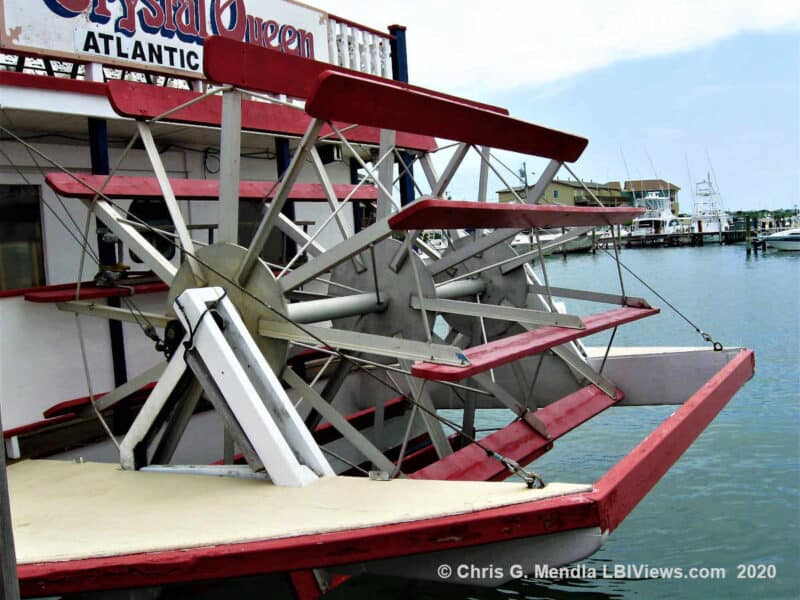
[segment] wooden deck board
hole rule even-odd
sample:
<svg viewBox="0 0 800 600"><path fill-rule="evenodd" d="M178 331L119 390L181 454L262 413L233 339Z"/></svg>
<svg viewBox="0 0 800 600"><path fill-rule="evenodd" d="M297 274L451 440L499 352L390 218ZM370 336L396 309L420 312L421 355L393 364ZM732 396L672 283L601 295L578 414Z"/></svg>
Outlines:
<svg viewBox="0 0 800 600"><path fill-rule="evenodd" d="M466 513L589 491L590 485L553 483L540 490L529 490L522 483L429 481L400 479L384 482L352 477L328 477L303 488L276 487L265 481L176 474L122 471L117 464L27 461L11 466L8 471L17 557L20 565L229 544L365 528Z"/></svg>

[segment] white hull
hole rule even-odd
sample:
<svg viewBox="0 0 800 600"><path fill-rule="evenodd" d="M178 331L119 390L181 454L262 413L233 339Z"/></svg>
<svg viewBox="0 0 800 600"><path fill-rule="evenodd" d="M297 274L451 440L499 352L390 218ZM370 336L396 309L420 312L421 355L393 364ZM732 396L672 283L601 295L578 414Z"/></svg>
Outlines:
<svg viewBox="0 0 800 600"><path fill-rule="evenodd" d="M788 251L800 251L800 241L790 241L768 241L767 243L768 247L771 247L777 250Z"/></svg>
<svg viewBox="0 0 800 600"><path fill-rule="evenodd" d="M764 239L768 247L783 251L800 251L800 229L796 228L774 233L768 236Z"/></svg>

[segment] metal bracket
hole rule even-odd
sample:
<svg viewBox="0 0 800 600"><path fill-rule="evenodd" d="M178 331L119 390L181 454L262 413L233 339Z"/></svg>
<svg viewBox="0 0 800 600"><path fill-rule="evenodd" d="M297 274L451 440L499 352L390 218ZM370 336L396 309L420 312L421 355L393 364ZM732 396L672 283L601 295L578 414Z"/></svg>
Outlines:
<svg viewBox="0 0 800 600"><path fill-rule="evenodd" d="M200 383L206 396L220 413L227 427L254 470L264 467L275 485L304 486L322 476L335 474L300 418L277 377L272 371L222 287L187 289L175 300L175 310L188 334L188 341L178 347L161 378L137 417L121 445L121 465L127 469L138 469L148 465L147 447L170 416L170 409L179 400L175 393L185 376L194 376Z"/></svg>

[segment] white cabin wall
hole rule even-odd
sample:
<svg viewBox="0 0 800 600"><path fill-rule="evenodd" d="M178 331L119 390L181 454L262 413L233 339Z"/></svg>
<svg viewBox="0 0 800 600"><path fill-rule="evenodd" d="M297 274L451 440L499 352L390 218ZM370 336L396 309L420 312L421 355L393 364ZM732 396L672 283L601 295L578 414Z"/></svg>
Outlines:
<svg viewBox="0 0 800 600"><path fill-rule="evenodd" d="M22 297L0 299L0 326L3 342L0 346L0 389L2 393L3 428L10 429L43 419L42 411L59 402L88 395L74 315L58 311L53 304L36 304L27 301ZM82 318L81 323L86 342L87 359L91 367L93 392L98 393L113 389L113 372L107 322L103 319Z"/></svg>

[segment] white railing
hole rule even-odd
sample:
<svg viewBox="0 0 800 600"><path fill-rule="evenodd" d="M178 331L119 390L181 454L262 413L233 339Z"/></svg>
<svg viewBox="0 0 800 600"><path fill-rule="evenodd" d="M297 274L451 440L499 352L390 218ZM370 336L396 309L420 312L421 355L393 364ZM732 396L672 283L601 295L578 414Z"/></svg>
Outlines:
<svg viewBox="0 0 800 600"><path fill-rule="evenodd" d="M339 20L330 15L328 22L328 46L330 63L339 66L386 78L392 78L390 35L360 27L352 22Z"/></svg>

